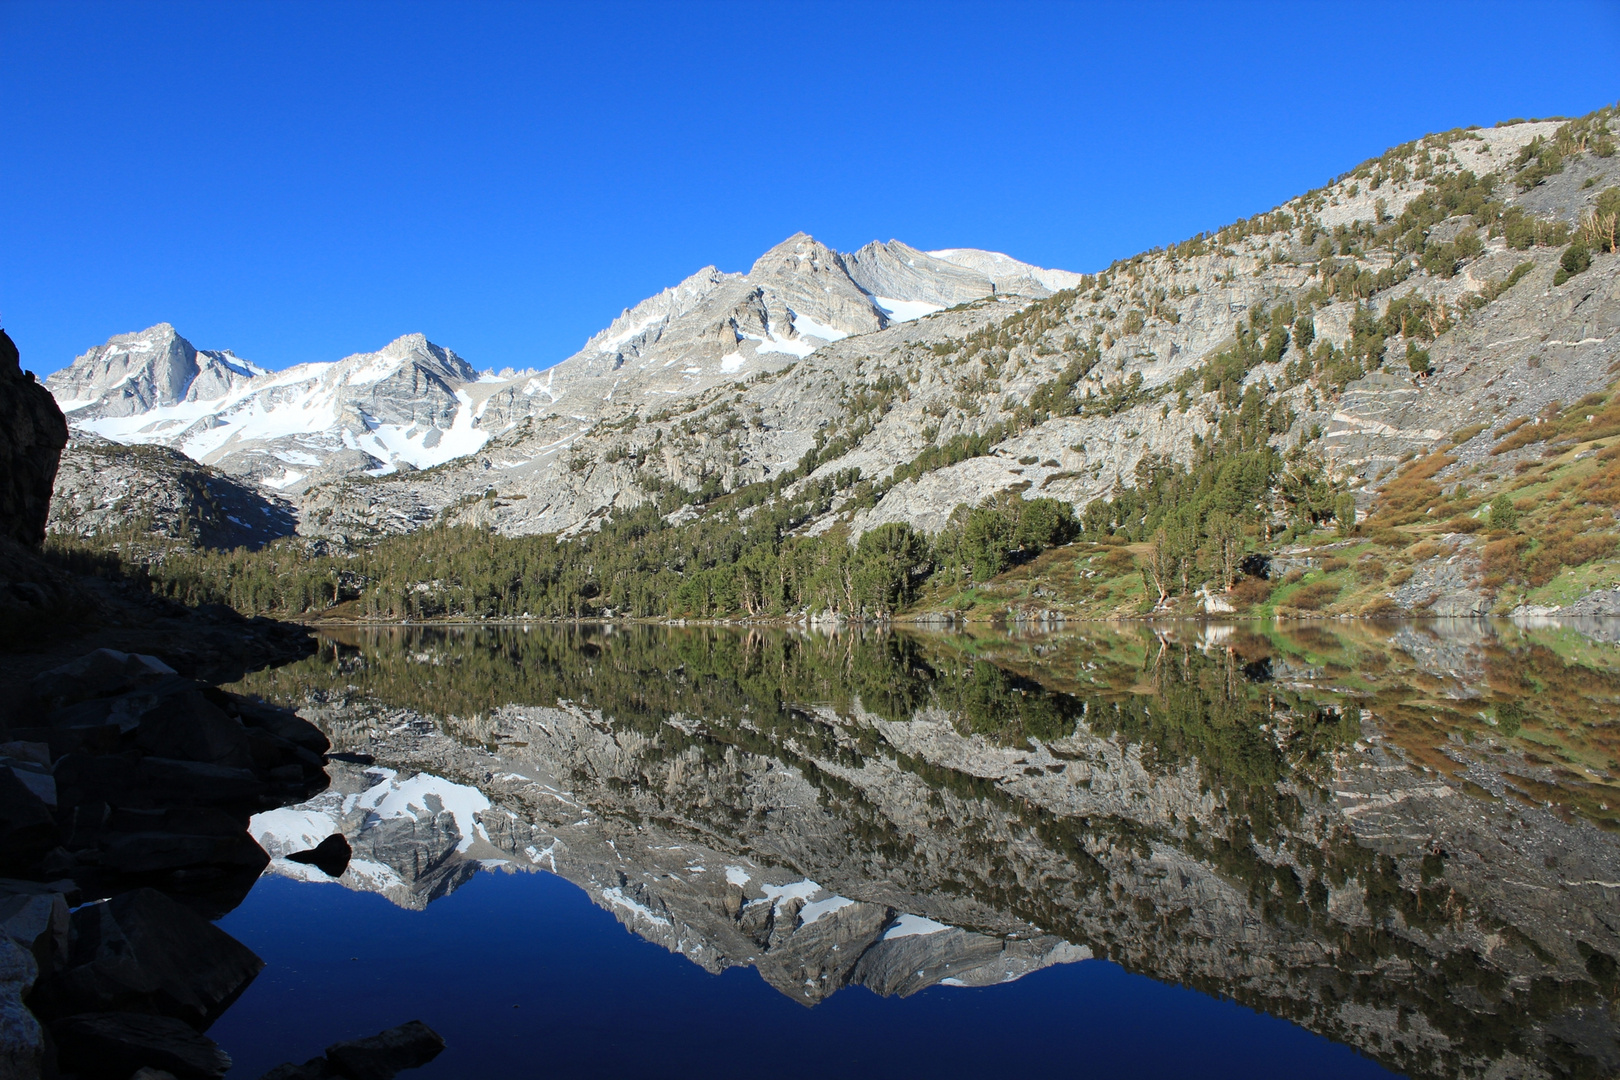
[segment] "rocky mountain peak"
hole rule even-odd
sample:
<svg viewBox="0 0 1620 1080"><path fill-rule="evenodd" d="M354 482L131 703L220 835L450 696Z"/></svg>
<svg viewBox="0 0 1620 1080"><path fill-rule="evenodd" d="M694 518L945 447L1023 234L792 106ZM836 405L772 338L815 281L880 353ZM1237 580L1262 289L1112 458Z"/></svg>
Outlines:
<svg viewBox="0 0 1620 1080"><path fill-rule="evenodd" d="M838 254L801 230L774 246L758 257L749 272L749 277L759 279L775 274L817 273L831 266L839 266Z"/></svg>
<svg viewBox="0 0 1620 1080"><path fill-rule="evenodd" d="M791 313L795 332L831 341L846 336L880 330L889 323L885 315L873 303L866 291L851 277L842 256L801 231L767 251L754 264L747 277L750 283L764 290L767 307L776 298Z"/></svg>
<svg viewBox="0 0 1620 1080"><path fill-rule="evenodd" d="M860 287L883 303L888 300L927 304L943 308L978 299L996 291L996 286L987 275L933 257L897 240L884 243L873 241L843 259L848 271Z"/></svg>
<svg viewBox="0 0 1620 1080"><path fill-rule="evenodd" d="M353 376L363 376L366 370L387 368L396 370L405 364L417 366L446 381L470 381L478 379L477 371L453 351L430 342L423 333L418 332L401 336L374 353L354 354L338 362L356 369Z"/></svg>
<svg viewBox="0 0 1620 1080"><path fill-rule="evenodd" d="M107 342L77 357L72 364L50 376L45 383L65 412L73 413L76 420L94 417L131 417L183 402L205 401L223 397L264 372L230 353L198 350L166 321L136 333L113 335Z"/></svg>

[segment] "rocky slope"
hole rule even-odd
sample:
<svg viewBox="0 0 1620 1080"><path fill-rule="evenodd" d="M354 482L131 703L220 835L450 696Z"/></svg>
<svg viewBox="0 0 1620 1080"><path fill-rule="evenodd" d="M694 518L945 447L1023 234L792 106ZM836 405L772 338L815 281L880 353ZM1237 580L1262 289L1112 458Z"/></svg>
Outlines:
<svg viewBox="0 0 1620 1080"><path fill-rule="evenodd" d="M206 548L257 548L275 539L296 533L294 507L274 494L199 463L168 447L138 444L125 446L81 431L67 446L59 466L50 508L49 532L83 538L136 538L148 536L187 541Z"/></svg>

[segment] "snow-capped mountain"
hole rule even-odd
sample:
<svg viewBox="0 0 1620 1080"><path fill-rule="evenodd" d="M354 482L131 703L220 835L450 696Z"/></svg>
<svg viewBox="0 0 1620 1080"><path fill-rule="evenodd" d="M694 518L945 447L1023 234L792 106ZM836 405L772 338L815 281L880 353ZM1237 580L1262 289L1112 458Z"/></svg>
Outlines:
<svg viewBox="0 0 1620 1080"><path fill-rule="evenodd" d="M711 266L625 311L574 355L542 372L480 374L458 355L413 333L373 352L271 372L226 352L198 350L167 323L110 339L46 381L74 428L117 442L166 444L197 460L293 496L322 480L359 473L378 475L428 468L469 455L528 418L550 416L591 421L611 405L664 402L786 367L828 344L1001 292L1038 296L1073 283L1077 276L1035 267L995 253L964 249L926 254L897 241L870 244L851 254L837 253L801 232L763 254L747 274L722 272Z"/></svg>
<svg viewBox="0 0 1620 1080"><path fill-rule="evenodd" d="M122 443L154 443L174 447L194 459L283 489L322 469L344 472L424 468L476 450L489 436L473 427L475 406L464 386L477 383L479 375L453 352L430 343L420 334L404 336L378 351L271 373L227 354L198 352L167 323L139 333L115 337L47 380L74 428Z"/></svg>
<svg viewBox="0 0 1620 1080"><path fill-rule="evenodd" d="M138 333L117 335L76 358L73 364L46 380L64 412L97 417L130 417L165 408L227 398L265 371L234 356L232 352L199 351L165 322Z"/></svg>

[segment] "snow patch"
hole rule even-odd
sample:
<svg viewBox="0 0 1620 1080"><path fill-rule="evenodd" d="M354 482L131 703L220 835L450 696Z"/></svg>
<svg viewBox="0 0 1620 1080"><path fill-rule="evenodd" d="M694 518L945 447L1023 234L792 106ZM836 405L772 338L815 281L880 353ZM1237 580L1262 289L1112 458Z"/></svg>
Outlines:
<svg viewBox="0 0 1620 1080"><path fill-rule="evenodd" d="M671 926L670 920L658 915L648 907L628 896L618 887L601 890L601 897L611 905L627 910L634 916L642 918L656 925L667 927Z"/></svg>
<svg viewBox="0 0 1620 1080"><path fill-rule="evenodd" d="M925 936L951 929L949 925L941 923L914 914L900 914L883 935L881 940L888 940L916 936Z"/></svg>
<svg viewBox="0 0 1620 1080"><path fill-rule="evenodd" d="M810 317L797 313L793 313L792 322L795 330L799 335L816 337L826 342L835 342L847 337L847 333L818 322Z"/></svg>
<svg viewBox="0 0 1620 1080"><path fill-rule="evenodd" d="M834 895L826 899L805 904L799 914L801 925L807 926L812 924L823 916L852 905L854 901L839 895Z"/></svg>
<svg viewBox="0 0 1620 1080"><path fill-rule="evenodd" d="M451 813L461 838L455 850L465 852L482 832L476 816L492 806L487 797L476 788L459 784L425 773L420 773L401 783L388 776L354 799L353 807L369 810L368 826L374 820L408 817L417 822L425 814L431 819L441 812ZM429 804L429 798L439 803L437 809Z"/></svg>
<svg viewBox="0 0 1620 1080"><path fill-rule="evenodd" d="M902 322L911 321L945 309L941 306L922 301L905 301L878 296L873 298L879 308L892 322Z"/></svg>
<svg viewBox="0 0 1620 1080"><path fill-rule="evenodd" d="M765 895L765 899L770 901L774 906L780 905L784 900L798 899L807 901L823 889L817 882L806 879L798 882L780 886L767 884L761 886L761 890Z"/></svg>

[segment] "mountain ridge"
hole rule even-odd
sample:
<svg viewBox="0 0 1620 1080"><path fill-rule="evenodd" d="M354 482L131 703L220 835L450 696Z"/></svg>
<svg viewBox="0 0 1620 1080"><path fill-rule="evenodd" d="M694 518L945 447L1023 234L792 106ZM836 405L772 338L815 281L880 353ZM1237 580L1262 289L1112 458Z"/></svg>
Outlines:
<svg viewBox="0 0 1620 1080"><path fill-rule="evenodd" d="M752 370L772 370L846 336L868 333L1012 283L1041 290L1037 276L1058 274L995 255L996 275L986 275L927 255L897 242L869 244L847 258L799 232L761 255L746 274L721 272L711 265L624 311L573 355L545 368L504 373L478 372L457 355L417 334L404 335L377 351L272 372L223 351L198 350L168 323L115 337L81 355L46 381L76 428L117 442L162 444L282 494L298 494L311 479L432 467L471 453L522 418L591 408L582 399L610 398L619 383L636 374L655 384L643 393L678 394L697 364L718 367L706 374L722 380Z"/></svg>

